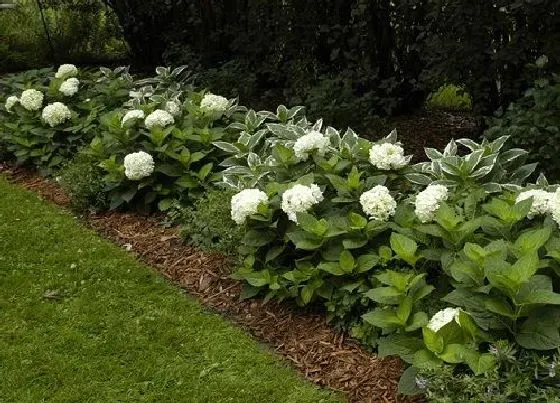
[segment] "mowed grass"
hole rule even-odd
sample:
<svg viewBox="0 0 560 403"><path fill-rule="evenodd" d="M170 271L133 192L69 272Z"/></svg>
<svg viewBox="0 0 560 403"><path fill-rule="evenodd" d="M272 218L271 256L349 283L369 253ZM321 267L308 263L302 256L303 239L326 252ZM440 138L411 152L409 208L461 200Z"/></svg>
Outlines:
<svg viewBox="0 0 560 403"><path fill-rule="evenodd" d="M115 245L97 236L69 214L0 179L0 402L114 402L118 401L183 402L341 402L340 396L318 389L233 325L204 308Z"/></svg>

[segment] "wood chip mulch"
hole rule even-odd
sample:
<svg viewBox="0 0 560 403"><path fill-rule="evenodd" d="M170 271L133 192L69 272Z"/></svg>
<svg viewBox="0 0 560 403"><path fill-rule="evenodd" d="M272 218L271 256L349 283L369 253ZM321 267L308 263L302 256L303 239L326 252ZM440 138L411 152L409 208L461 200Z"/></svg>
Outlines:
<svg viewBox="0 0 560 403"><path fill-rule="evenodd" d="M84 217L89 225L103 235L133 252L141 259L200 300L202 304L229 318L246 329L259 340L265 343L288 361L310 380L321 386L343 392L350 402L422 402L421 398L403 398L397 396L396 391L398 380L403 368L399 359L380 359L365 350L356 342L337 332L326 323L323 314L304 311L288 303L263 303L257 300L239 301L240 283L231 279L227 259L220 255L202 252L182 242L178 228L163 228L154 217L139 216L133 213L108 212L99 214L91 214ZM69 199L55 182L47 180L32 172L0 165L0 172L4 172L11 181L35 192L42 198L62 206L68 206Z"/></svg>

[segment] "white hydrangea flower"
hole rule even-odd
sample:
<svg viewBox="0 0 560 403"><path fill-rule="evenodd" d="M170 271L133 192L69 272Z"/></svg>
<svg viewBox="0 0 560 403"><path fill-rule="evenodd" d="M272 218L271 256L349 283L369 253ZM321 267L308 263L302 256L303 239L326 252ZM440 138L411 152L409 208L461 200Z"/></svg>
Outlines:
<svg viewBox="0 0 560 403"><path fill-rule="evenodd" d="M136 110L131 110L126 113L122 119L121 124L121 126L124 126L129 120L136 119L144 119L145 115L145 114L143 110L135 109Z"/></svg>
<svg viewBox="0 0 560 403"><path fill-rule="evenodd" d="M535 216L549 213L552 209L551 204L554 194L540 189L534 189L521 192L516 199L516 203L523 201L532 197L533 199L531 207L527 215L528 218L531 219Z"/></svg>
<svg viewBox="0 0 560 403"><path fill-rule="evenodd" d="M323 195L321 189L315 184L308 186L297 184L285 191L282 196L281 208L288 216L290 220L297 223L297 217L296 213L308 211L312 206L322 201L323 199Z"/></svg>
<svg viewBox="0 0 560 403"><path fill-rule="evenodd" d="M408 159L404 155L404 149L399 144L383 143L381 144L374 144L370 150L369 157L370 162L379 169L383 170L400 169L408 164Z"/></svg>
<svg viewBox="0 0 560 403"><path fill-rule="evenodd" d="M180 116L181 114L182 105L177 101L167 101L165 105L165 110L175 117Z"/></svg>
<svg viewBox="0 0 560 403"><path fill-rule="evenodd" d="M311 151L316 150L320 155L324 155L330 143L329 138L324 136L323 134L318 131L312 131L307 134L297 139L294 145L294 149L295 155L298 159L303 160L307 160L308 156Z"/></svg>
<svg viewBox="0 0 560 403"><path fill-rule="evenodd" d="M258 208L261 203L268 203L268 197L266 193L257 189L245 189L233 196L231 200L231 218L239 225L243 224L248 216L257 213Z"/></svg>
<svg viewBox="0 0 560 403"><path fill-rule="evenodd" d="M560 224L560 186L553 195L550 200L549 210L552 215L552 217L556 222L559 226Z"/></svg>
<svg viewBox="0 0 560 403"><path fill-rule="evenodd" d="M72 77L64 81L60 86L59 91L63 93L66 96L72 96L76 93L78 92L79 86L79 80L76 78Z"/></svg>
<svg viewBox="0 0 560 403"><path fill-rule="evenodd" d="M377 185L370 190L364 193L360 197L360 203L364 212L374 220L386 221L395 213L397 205L396 201L391 195L387 187L381 185Z"/></svg>
<svg viewBox="0 0 560 403"><path fill-rule="evenodd" d="M133 153L126 155L124 159L125 173L128 179L133 180L139 180L149 176L153 173L154 169L154 161L152 156L144 151Z"/></svg>
<svg viewBox="0 0 560 403"><path fill-rule="evenodd" d="M20 99L20 104L26 109L30 111L35 111L41 109L43 102L44 97L43 93L37 90L33 89L29 89L22 92Z"/></svg>
<svg viewBox="0 0 560 403"><path fill-rule="evenodd" d="M71 118L71 111L67 106L60 102L55 102L48 105L43 109L42 114L42 118L46 123L52 127L56 126L62 123Z"/></svg>
<svg viewBox="0 0 560 403"><path fill-rule="evenodd" d="M428 186L425 190L421 192L416 196L415 207L415 213L419 220L423 223L433 220L435 213L439 207L441 202L447 200L448 196L448 189L443 185L432 185L434 184Z"/></svg>
<svg viewBox="0 0 560 403"><path fill-rule="evenodd" d="M76 66L72 64L64 64L60 65L58 70L55 74L55 78L62 79L64 79L77 76L78 74L78 70Z"/></svg>
<svg viewBox="0 0 560 403"><path fill-rule="evenodd" d="M145 126L149 129L155 126L165 127L174 123L174 119L172 115L168 112L164 110L157 109L146 117L145 122Z"/></svg>
<svg viewBox="0 0 560 403"><path fill-rule="evenodd" d="M11 112L11 109L19 102L19 98L15 96L10 96L6 99L5 106L6 111Z"/></svg>
<svg viewBox="0 0 560 403"><path fill-rule="evenodd" d="M204 96L201 102L200 107L203 112L216 115L221 115L228 109L229 105L229 101L227 98L209 93Z"/></svg>
<svg viewBox="0 0 560 403"><path fill-rule="evenodd" d="M426 327L434 332L438 332L442 327L454 320L459 324L459 315L462 309L458 308L454 308L448 307L438 312L432 317Z"/></svg>

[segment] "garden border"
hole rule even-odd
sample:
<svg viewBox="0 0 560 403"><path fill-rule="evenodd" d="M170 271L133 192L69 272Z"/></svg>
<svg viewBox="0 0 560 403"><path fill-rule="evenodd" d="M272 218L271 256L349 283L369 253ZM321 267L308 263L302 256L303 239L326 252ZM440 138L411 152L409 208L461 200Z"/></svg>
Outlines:
<svg viewBox="0 0 560 403"><path fill-rule="evenodd" d="M403 369L399 358L380 359L365 350L355 341L337 332L325 322L325 316L308 309L304 312L290 303L269 302L265 305L253 300L239 301L241 283L230 278L227 269L227 259L220 255L203 252L182 242L177 227L163 228L154 217L144 217L134 213L113 212L85 214L83 220L100 234L129 250L164 276L198 299L203 305L216 311L246 329L250 334L266 344L302 373L306 378L319 385L343 392L351 402L422 402L422 397L397 397L397 383ZM51 181L30 170L0 165L0 173L5 174L9 181L32 191L42 198L63 207L68 207L69 199L57 183Z"/></svg>

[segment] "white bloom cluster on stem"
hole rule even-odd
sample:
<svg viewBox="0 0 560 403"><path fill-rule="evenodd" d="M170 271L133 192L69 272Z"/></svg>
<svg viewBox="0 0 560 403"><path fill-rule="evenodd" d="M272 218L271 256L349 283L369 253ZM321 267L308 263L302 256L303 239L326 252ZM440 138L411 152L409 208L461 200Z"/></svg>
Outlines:
<svg viewBox="0 0 560 403"><path fill-rule="evenodd" d="M435 213L439 207L441 202L447 200L448 196L448 189L443 185L434 185L430 185L416 196L415 207L415 213L419 220L423 223L433 220Z"/></svg>
<svg viewBox="0 0 560 403"><path fill-rule="evenodd" d="M42 118L49 126L54 127L65 122L72 117L71 112L67 106L60 102L55 102L48 105L43 109L42 114Z"/></svg>
<svg viewBox="0 0 560 403"><path fill-rule="evenodd" d="M22 92L20 99L20 104L27 110L31 111L35 111L41 109L43 102L44 97L43 93L37 90L33 89L29 89Z"/></svg>
<svg viewBox="0 0 560 403"><path fill-rule="evenodd" d="M122 119L121 124L121 126L123 126L129 121L133 119L144 119L145 115L144 111L139 109L134 109L136 110L131 110L126 113Z"/></svg>
<svg viewBox="0 0 560 403"><path fill-rule="evenodd" d="M266 193L257 189L245 189L233 196L231 200L231 218L239 225L243 224L248 216L257 213L260 203L268 203L268 197Z"/></svg>
<svg viewBox="0 0 560 403"><path fill-rule="evenodd" d="M171 114L172 116L177 117L181 115L181 108L182 106L179 101L174 100L172 101L167 101L165 105L165 110Z"/></svg>
<svg viewBox="0 0 560 403"><path fill-rule="evenodd" d="M16 96L10 96L6 99L5 106L6 111L11 112L12 108L19 102L19 98Z"/></svg>
<svg viewBox="0 0 560 403"><path fill-rule="evenodd" d="M149 129L154 128L152 127L158 126L163 128L174 123L174 119L172 115L168 112L164 110L157 109L146 117L145 122L145 126Z"/></svg>
<svg viewBox="0 0 560 403"><path fill-rule="evenodd" d="M314 130L301 137L297 139L294 145L294 151L296 158L305 161L308 157L310 152L316 149L319 155L323 155L325 154L330 143L329 138L324 136L323 134L318 131Z"/></svg>
<svg viewBox="0 0 560 403"><path fill-rule="evenodd" d="M550 200L550 211L552 215L552 217L557 224L560 225L560 186L553 195Z"/></svg>
<svg viewBox="0 0 560 403"><path fill-rule="evenodd" d="M531 219L535 216L544 214L551 213L554 208L553 201L554 193L548 192L544 190L540 189L534 189L530 190L524 191L518 195L516 199L516 203L526 200L532 197L533 198L532 202L531 207L527 215L527 218Z"/></svg>
<svg viewBox="0 0 560 403"><path fill-rule="evenodd" d="M126 155L124 159L125 173L128 179L133 180L139 180L149 176L153 173L154 169L154 161L152 156L144 151L133 153Z"/></svg>
<svg viewBox="0 0 560 403"><path fill-rule="evenodd" d="M386 221L395 213L397 205L396 201L391 195L387 187L381 185L377 185L370 190L364 193L360 197L360 203L364 212L374 220L382 221Z"/></svg>
<svg viewBox="0 0 560 403"><path fill-rule="evenodd" d="M227 98L209 93L205 95L201 101L200 107L203 112L211 114L220 116L228 109L229 105L229 101Z"/></svg>
<svg viewBox="0 0 560 403"><path fill-rule="evenodd" d="M79 80L73 77L66 80L60 85L59 90L61 92L66 96L72 96L78 92L79 86Z"/></svg>
<svg viewBox="0 0 560 403"><path fill-rule="evenodd" d="M459 315L462 309L458 308L454 308L448 307L438 312L432 317L426 327L434 332L439 331L442 327L454 320L455 322L459 324Z"/></svg>
<svg viewBox="0 0 560 403"><path fill-rule="evenodd" d="M60 65L58 70L55 74L55 78L62 79L64 79L77 76L78 74L78 70L76 66L72 64L64 64Z"/></svg>
<svg viewBox="0 0 560 403"><path fill-rule="evenodd" d="M383 170L400 169L408 164L408 160L404 155L404 150L399 144L383 143L381 144L374 144L370 150L369 157L370 162L379 169Z"/></svg>
<svg viewBox="0 0 560 403"><path fill-rule="evenodd" d="M321 189L315 184L308 186L297 184L285 191L282 196L281 208L288 216L290 220L297 223L297 212L306 212L314 205L321 202L323 199L323 195Z"/></svg>

